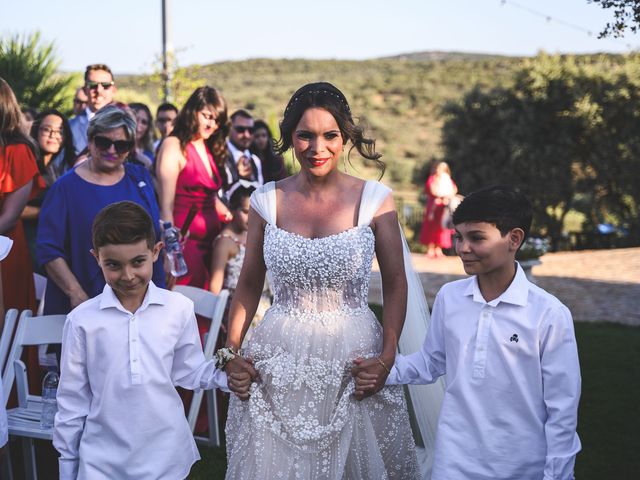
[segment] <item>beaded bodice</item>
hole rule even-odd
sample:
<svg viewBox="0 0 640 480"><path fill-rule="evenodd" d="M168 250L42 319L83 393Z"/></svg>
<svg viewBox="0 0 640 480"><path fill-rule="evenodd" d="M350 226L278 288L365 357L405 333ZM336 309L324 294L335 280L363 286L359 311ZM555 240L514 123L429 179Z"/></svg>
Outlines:
<svg viewBox="0 0 640 480"><path fill-rule="evenodd" d="M325 313L366 309L370 274L374 255L375 238L371 228L367 225L354 227L337 234L325 237L312 239L289 232L267 223L265 230L264 257L266 265L271 274L274 297L274 308L291 312L320 314Z"/></svg>

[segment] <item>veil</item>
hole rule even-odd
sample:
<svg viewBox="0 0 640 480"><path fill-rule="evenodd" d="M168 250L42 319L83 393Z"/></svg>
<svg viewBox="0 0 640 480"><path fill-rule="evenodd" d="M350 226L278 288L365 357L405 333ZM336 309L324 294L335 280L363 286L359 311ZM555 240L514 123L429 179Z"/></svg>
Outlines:
<svg viewBox="0 0 640 480"><path fill-rule="evenodd" d="M417 428L417 433L421 439L424 446L418 446L418 458L423 479L430 479L433 462L433 456L438 418L445 388L443 379L441 378L432 385L408 385L410 405ZM420 279L412 264L410 251L402 227L398 224L402 239L404 264L408 288L406 317L399 342L399 352L405 355L415 352L421 348L430 323L430 314ZM369 181L365 186L361 202L360 213L358 225L368 223L392 190L380 183Z"/></svg>

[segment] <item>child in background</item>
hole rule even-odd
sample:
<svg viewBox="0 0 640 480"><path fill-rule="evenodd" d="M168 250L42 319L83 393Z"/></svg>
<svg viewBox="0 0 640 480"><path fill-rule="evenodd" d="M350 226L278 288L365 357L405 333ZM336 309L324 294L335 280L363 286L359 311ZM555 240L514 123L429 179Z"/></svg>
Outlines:
<svg viewBox="0 0 640 480"><path fill-rule="evenodd" d="M228 289L230 294L227 306L227 313L236 287L244 259L251 195L255 189L249 181L241 180L231 188L229 205L233 216L231 221L214 240L212 253L210 290L217 294L223 289ZM252 326L261 320L271 303L269 297L267 288L264 289ZM226 313L223 328L226 331Z"/></svg>
<svg viewBox="0 0 640 480"><path fill-rule="evenodd" d="M434 303L430 328L421 350L408 356L398 355L386 384L427 384L446 374L447 384L439 420L431 480L491 479L496 480L573 480L575 457L581 446L576 430L581 381L575 334L570 312L558 299L528 281L514 256L529 232L532 215L531 203L522 195L510 187L492 187L473 193L464 199L452 216L457 235L456 250L469 277L443 285ZM376 381L359 372L356 365L356 396L370 394Z"/></svg>
<svg viewBox="0 0 640 480"><path fill-rule="evenodd" d="M154 479L164 478L183 479L188 475L192 464L200 458L183 410L175 385L190 389L227 388L226 374L215 368L213 361L205 361L201 346L192 302L180 294L156 287L151 280L154 263L163 244L156 243L152 220L143 208L132 202L124 201L106 207L95 217L92 230L93 252L107 283L102 294L81 304L68 315L63 334L61 376L57 397L59 409L55 419L53 442L60 455L59 463L61 480L81 478ZM248 390L249 378L229 378L232 385L238 379Z"/></svg>

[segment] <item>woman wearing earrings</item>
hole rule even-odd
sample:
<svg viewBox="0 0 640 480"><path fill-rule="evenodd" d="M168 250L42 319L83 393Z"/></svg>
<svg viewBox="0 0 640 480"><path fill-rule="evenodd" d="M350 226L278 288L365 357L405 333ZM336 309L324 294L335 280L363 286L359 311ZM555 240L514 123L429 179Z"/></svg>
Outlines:
<svg viewBox="0 0 640 480"><path fill-rule="evenodd" d="M231 307L227 345L217 353L219 367L227 371L230 389L237 394L231 400L227 425L228 479L282 478L333 479L419 479L419 470L403 390L383 385L394 360L407 307L407 287L403 259L403 245L391 191L378 182L367 182L342 172L338 166L346 146L383 168L373 141L354 122L346 97L333 85L323 82L305 85L291 97L280 125L279 154L293 148L301 172L281 181L267 183L252 194L245 259ZM384 295L383 328L379 323L367 303L369 277L374 255L379 259ZM244 337L256 311L267 269L275 300L244 346ZM366 398L356 389L350 371L355 361L376 379L377 393Z"/></svg>
<svg viewBox="0 0 640 480"><path fill-rule="evenodd" d="M195 209L196 213L190 226L184 247L184 253L189 273L177 279L178 284L195 286L204 289L209 289L210 277L209 268L212 242L222 229L221 219L231 221L231 214L217 196L222 184L220 173L226 153L226 139L229 130L226 102L218 90L206 85L195 90L177 116L172 133L163 142L158 153L156 168L159 185L159 200L162 220L181 228L191 209ZM208 325L201 325L201 329L208 329Z"/></svg>
<svg viewBox="0 0 640 480"><path fill-rule="evenodd" d="M99 110L89 123L88 134L88 158L53 184L44 200L40 213L36 245L36 254L39 264L44 267L49 280L46 291L44 314L66 314L85 300L101 293L105 285L104 277L92 253L91 226L94 218L102 208L112 203L123 200L133 201L144 207L154 221L157 237L160 238L159 212L150 175L143 167L125 161L135 146L136 122L128 113L116 106L106 106ZM164 287L164 272L162 262L157 260L154 265L153 282L160 287Z"/></svg>

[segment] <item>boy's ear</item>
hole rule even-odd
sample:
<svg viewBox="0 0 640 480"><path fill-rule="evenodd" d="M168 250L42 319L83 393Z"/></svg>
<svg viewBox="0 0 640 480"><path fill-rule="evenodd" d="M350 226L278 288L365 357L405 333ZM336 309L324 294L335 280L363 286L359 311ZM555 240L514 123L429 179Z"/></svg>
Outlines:
<svg viewBox="0 0 640 480"><path fill-rule="evenodd" d="M519 228L513 228L509 233L509 239L510 249L513 251L517 251L524 239L525 234L523 229Z"/></svg>
<svg viewBox="0 0 640 480"><path fill-rule="evenodd" d="M94 258L95 258L98 263L100 265L99 254L95 249L90 249L90 252Z"/></svg>
<svg viewBox="0 0 640 480"><path fill-rule="evenodd" d="M154 263L158 258L160 253L160 252L163 246L163 242L160 241L156 243L153 248L153 253L152 258Z"/></svg>

